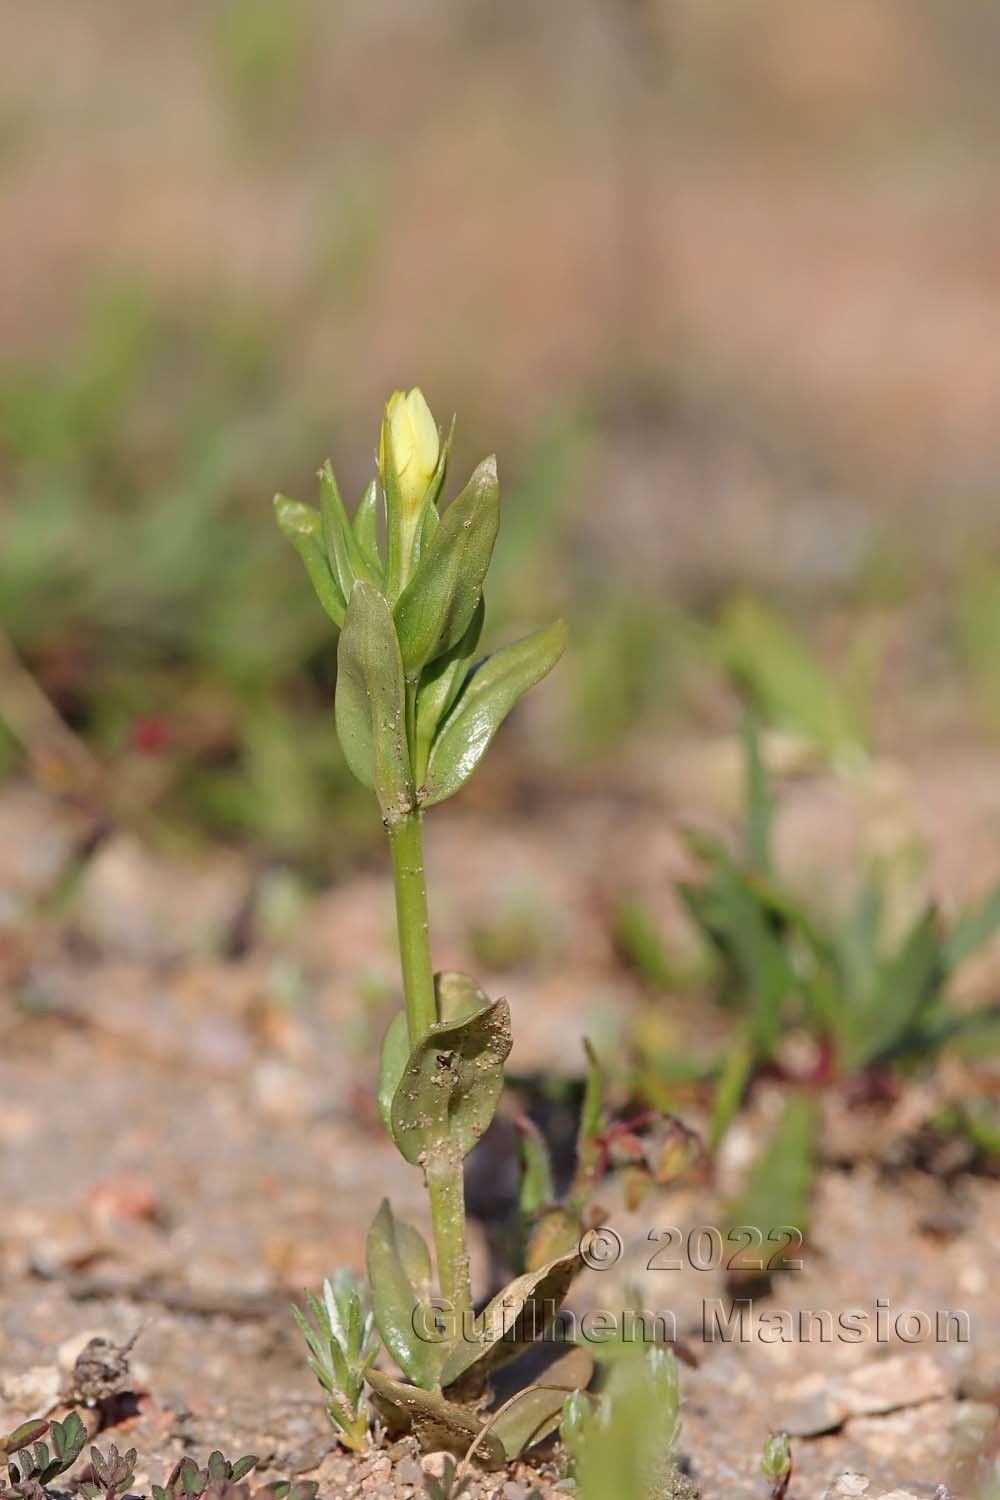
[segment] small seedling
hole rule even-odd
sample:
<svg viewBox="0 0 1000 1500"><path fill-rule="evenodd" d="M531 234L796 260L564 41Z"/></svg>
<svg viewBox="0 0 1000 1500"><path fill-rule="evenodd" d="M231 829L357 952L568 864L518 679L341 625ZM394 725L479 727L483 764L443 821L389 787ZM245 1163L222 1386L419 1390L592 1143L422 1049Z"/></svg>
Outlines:
<svg viewBox="0 0 1000 1500"><path fill-rule="evenodd" d="M364 1305L362 1292L349 1269L343 1268L323 1284L322 1299L307 1291L305 1295L311 1320L295 1305L293 1313L310 1349L309 1365L328 1394L328 1413L345 1446L359 1452L367 1445L369 1438L369 1421L364 1389L365 1376L376 1358L379 1348L372 1312Z"/></svg>
<svg viewBox="0 0 1000 1500"><path fill-rule="evenodd" d="M134 1447L121 1455L116 1446L111 1444L106 1455L97 1447L92 1447L90 1451L93 1479L81 1481L79 1488L87 1500L115 1500L128 1492L132 1482L138 1455Z"/></svg>
<svg viewBox="0 0 1000 1500"><path fill-rule="evenodd" d="M255 1455L247 1455L234 1462L227 1460L221 1452L216 1449L210 1456L204 1469L200 1469L193 1459L186 1457L177 1462L162 1486L152 1485L152 1500L198 1500L219 1485L237 1486L255 1467L259 1460Z"/></svg>
<svg viewBox="0 0 1000 1500"><path fill-rule="evenodd" d="M762 1461L762 1471L771 1484L771 1500L785 1500L792 1475L793 1464L790 1447L789 1435L785 1432L772 1434L765 1440Z"/></svg>

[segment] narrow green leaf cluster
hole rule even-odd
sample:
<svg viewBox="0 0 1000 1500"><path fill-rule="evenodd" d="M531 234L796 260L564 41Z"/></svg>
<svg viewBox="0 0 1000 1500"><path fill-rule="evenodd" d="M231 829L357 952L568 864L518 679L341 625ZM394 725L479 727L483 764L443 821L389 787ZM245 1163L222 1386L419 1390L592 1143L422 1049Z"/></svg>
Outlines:
<svg viewBox="0 0 1000 1500"><path fill-rule="evenodd" d="M369 1422L364 1396L364 1380L379 1351L373 1314L365 1305L363 1294L348 1268L342 1268L324 1282L321 1299L309 1290L305 1295L310 1318L297 1306L293 1306L293 1313L310 1350L308 1363L328 1396L327 1411L346 1446L360 1452L369 1441Z"/></svg>
<svg viewBox="0 0 1000 1500"><path fill-rule="evenodd" d="M565 627L561 621L489 657L473 671L484 620L483 589L501 519L496 458L483 459L458 497L439 511L452 441L442 439L418 390L391 398L382 426L379 481L369 483L350 521L329 461L320 472L320 509L280 495L274 499L279 526L299 552L322 608L341 630L336 701L337 730L352 772L377 794L384 819L391 824L417 808L450 798L475 771L500 724L521 696L553 667L565 647Z"/></svg>

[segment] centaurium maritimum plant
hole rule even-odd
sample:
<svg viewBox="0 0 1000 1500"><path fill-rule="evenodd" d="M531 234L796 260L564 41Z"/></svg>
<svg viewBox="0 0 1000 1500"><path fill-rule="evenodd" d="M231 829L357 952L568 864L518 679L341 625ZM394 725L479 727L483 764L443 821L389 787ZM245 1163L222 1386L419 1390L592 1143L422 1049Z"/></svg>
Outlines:
<svg viewBox="0 0 1000 1500"><path fill-rule="evenodd" d="M434 1295L430 1254L419 1232L382 1204L368 1236L367 1267L375 1323L386 1348L407 1379L400 1382L373 1368L360 1343L351 1362L344 1342L325 1338L319 1358L328 1377L350 1362L354 1418L363 1376L377 1410L391 1431L412 1431L426 1445L474 1455L483 1466L497 1467L555 1428L566 1391L586 1382L593 1365L584 1350L571 1350L547 1372L545 1384L486 1416L490 1373L544 1332L580 1265L576 1244L515 1279L473 1320L462 1161L488 1127L499 1101L511 1038L508 1004L488 998L471 977L432 969L422 843L423 813L458 792L479 765L498 727L521 696L550 671L563 651L566 633L561 620L480 660L485 580L499 526L500 500L495 458L484 459L455 500L441 508L450 449L419 390L392 395L382 421L378 479L369 483L350 521L329 462L320 470L320 509L277 496L278 523L299 552L321 604L340 631L334 719L348 765L377 798L392 853L404 1007L389 1026L381 1051L377 1103L385 1128L405 1159L422 1170L429 1196L439 1296ZM357 1441L351 1411L333 1402L334 1419Z"/></svg>

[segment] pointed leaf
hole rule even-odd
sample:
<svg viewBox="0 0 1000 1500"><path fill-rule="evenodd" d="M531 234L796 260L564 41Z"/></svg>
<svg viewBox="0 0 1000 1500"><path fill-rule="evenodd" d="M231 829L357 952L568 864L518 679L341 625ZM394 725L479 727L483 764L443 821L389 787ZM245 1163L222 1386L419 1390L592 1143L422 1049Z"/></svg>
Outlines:
<svg viewBox="0 0 1000 1500"><path fill-rule="evenodd" d="M438 727L461 690L477 649L485 617L485 599L481 596L469 626L459 642L430 665L422 674L417 699L416 722L416 756L415 779L421 781L426 774L431 746Z"/></svg>
<svg viewBox="0 0 1000 1500"><path fill-rule="evenodd" d="M431 748L424 801L430 806L454 794L476 769L499 726L521 696L548 673L562 655L566 642L566 626L559 620L552 625L498 652L486 660L470 678L441 727Z"/></svg>
<svg viewBox="0 0 1000 1500"><path fill-rule="evenodd" d="M568 1394L586 1387L593 1373L593 1359L583 1348L574 1348L548 1366L536 1384L525 1388L491 1424L491 1432L502 1441L508 1462L514 1462L529 1448L541 1442L559 1427L564 1404Z"/></svg>
<svg viewBox="0 0 1000 1500"><path fill-rule="evenodd" d="M404 684L399 649L387 601L376 589L359 580L351 595L338 648L338 671L335 704L337 730L350 768L362 783L375 789L385 818L393 822L412 805L413 800L406 744Z"/></svg>
<svg viewBox="0 0 1000 1500"><path fill-rule="evenodd" d="M493 1117L503 1086L503 1065L512 1047L509 1009L505 1000L496 1000L461 1019L439 1021L432 1026L411 1054L393 1099L392 1112L393 1138L404 1157L415 1165L443 1153L465 1156L482 1136Z"/></svg>
<svg viewBox="0 0 1000 1500"><path fill-rule="evenodd" d="M383 1201L369 1232L367 1246L367 1267L376 1324L386 1348L403 1372L421 1387L436 1386L444 1352L441 1346L420 1333L434 1327L433 1314L429 1304L431 1268L429 1252L415 1228L395 1219L387 1200Z"/></svg>
<svg viewBox="0 0 1000 1500"><path fill-rule="evenodd" d="M299 553L320 603L329 617L338 628L343 625L346 603L337 582L332 573L324 549L321 517L314 508L279 494L274 497L274 504L279 527Z"/></svg>
<svg viewBox="0 0 1000 1500"><path fill-rule="evenodd" d="M541 1267L518 1277L494 1297L477 1319L473 1338L461 1338L450 1351L441 1372L441 1384L446 1390L461 1380L463 1387L470 1384L470 1374L477 1384L483 1383L490 1372L513 1359L528 1345L543 1338L582 1263L579 1248L575 1248Z"/></svg>
<svg viewBox="0 0 1000 1500"><path fill-rule="evenodd" d="M494 457L479 464L465 490L447 508L414 573L395 606L395 616L406 676L415 680L426 665L457 644L467 630L478 604L499 526L499 490Z"/></svg>
<svg viewBox="0 0 1000 1500"><path fill-rule="evenodd" d="M379 494L377 482L373 479L365 489L354 515L351 528L358 550L373 572L377 579L381 579L383 570L378 541L378 522Z"/></svg>
<svg viewBox="0 0 1000 1500"><path fill-rule="evenodd" d="M359 579L377 587L379 581L374 571L364 558L354 536L329 459L328 460L319 472L320 486L320 504L323 536L330 568L345 600L349 600L355 582Z"/></svg>

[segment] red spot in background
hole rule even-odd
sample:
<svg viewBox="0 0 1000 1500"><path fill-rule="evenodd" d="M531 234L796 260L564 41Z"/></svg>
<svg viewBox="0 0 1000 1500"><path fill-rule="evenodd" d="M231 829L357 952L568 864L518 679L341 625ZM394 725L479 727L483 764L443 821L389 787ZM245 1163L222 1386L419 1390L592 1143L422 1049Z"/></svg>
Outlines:
<svg viewBox="0 0 1000 1500"><path fill-rule="evenodd" d="M142 753L153 754L161 752L167 748L171 739L170 727L166 719L156 715L150 715L135 720L130 728L129 739L130 748Z"/></svg>

